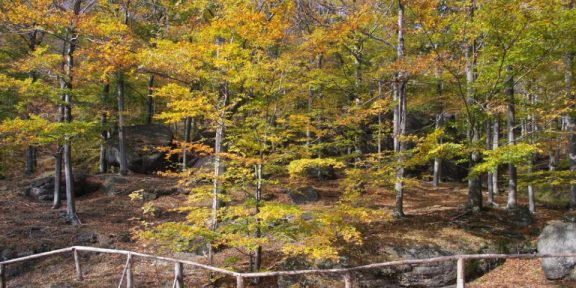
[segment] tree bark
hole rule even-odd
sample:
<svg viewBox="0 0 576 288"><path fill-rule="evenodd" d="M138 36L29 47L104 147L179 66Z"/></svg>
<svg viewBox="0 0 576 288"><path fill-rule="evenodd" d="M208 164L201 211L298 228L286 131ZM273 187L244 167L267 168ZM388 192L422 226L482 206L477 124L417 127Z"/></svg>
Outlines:
<svg viewBox="0 0 576 288"><path fill-rule="evenodd" d="M73 177L71 152L71 139L66 136L64 144L64 152L63 156L66 191L67 203L67 220L74 225L79 225L80 221L76 213L73 181ZM70 35L67 53L66 54L65 77L67 89L66 93L64 95L64 114L65 122L69 123L72 122L72 107L71 105L72 99L71 95L74 63L74 55L79 37L73 26L69 34ZM80 14L80 9L82 0L75 0L73 7L74 18Z"/></svg>
<svg viewBox="0 0 576 288"><path fill-rule="evenodd" d="M190 143L191 139L192 121L194 120L190 117L186 117L185 119L184 132L184 144L182 153L183 158L182 163L182 169L184 170L188 168L189 161L188 157L187 144Z"/></svg>
<svg viewBox="0 0 576 288"><path fill-rule="evenodd" d="M108 132L106 128L107 124L107 116L105 112L104 111L101 115L100 127L101 133L100 155L99 164L99 172L102 173L107 173L108 171L107 150L106 146L106 142L108 139Z"/></svg>
<svg viewBox="0 0 576 288"><path fill-rule="evenodd" d="M221 205L219 197L222 192L222 184L220 179L224 172L224 165L223 165L220 153L223 152L223 141L225 133L226 108L228 101L228 86L226 83L222 86L219 107L219 112L220 114L217 120L216 127L214 158L214 168L213 191L211 218L211 229L216 230L218 226L218 221L217 212ZM213 259L213 251L210 245L209 254L209 262L212 263Z"/></svg>
<svg viewBox="0 0 576 288"><path fill-rule="evenodd" d="M153 90L154 84L154 75L150 75L148 80L148 84L147 105L147 111L146 124L150 125L152 123L154 112Z"/></svg>
<svg viewBox="0 0 576 288"><path fill-rule="evenodd" d="M499 145L500 127L500 116L499 114L495 114L494 119L492 135L492 149L494 150L498 149ZM499 170L497 166L492 174L492 181L493 191L495 195L499 194L499 187L498 182Z"/></svg>
<svg viewBox="0 0 576 288"><path fill-rule="evenodd" d="M440 129L443 124L443 117L442 96L444 88L444 84L442 80L440 70L438 65L435 70L435 75L437 83L436 86L437 97L436 110L435 129ZM433 179L432 181L433 187L438 187L441 180L442 159L438 157L435 157L433 167ZM441 144L442 142L441 136L436 139L436 144Z"/></svg>
<svg viewBox="0 0 576 288"><path fill-rule="evenodd" d="M574 172L576 169L576 120L574 116L570 113L567 117L568 123L568 130L569 136L568 151L569 163L570 171ZM573 65L574 53L569 52L564 55L565 69L565 82L566 96L569 101L574 101L574 96L572 92L573 71L572 73ZM576 184L571 184L571 192L570 205L571 209L576 209Z"/></svg>
<svg viewBox="0 0 576 288"><path fill-rule="evenodd" d="M118 117L118 130L119 142L118 140L120 158L119 169L119 174L123 176L128 175L128 168L125 143L125 136L124 129L125 125L124 112L125 99L124 78L123 72L118 69L116 73L117 75L117 83Z"/></svg>
<svg viewBox="0 0 576 288"><path fill-rule="evenodd" d="M61 207L61 197L62 169L62 155L63 147L60 145L58 145L55 155L54 154L55 160L54 185L53 200L53 204L52 209L57 209Z"/></svg>
<svg viewBox="0 0 576 288"><path fill-rule="evenodd" d="M493 206L494 202L494 185L493 181L494 181L492 172L488 172L487 175L487 183L488 195L487 204L489 207ZM488 150L492 148L492 136L493 138L492 131L492 121L488 120L486 123L486 149L489 149Z"/></svg>
<svg viewBox="0 0 576 288"><path fill-rule="evenodd" d="M514 82L512 72L513 74L512 65L507 67L506 91L508 103L507 120L508 141L508 145L515 145L515 112L514 89ZM513 209L517 207L517 168L513 163L509 163L509 181L508 194L507 209Z"/></svg>
<svg viewBox="0 0 576 288"><path fill-rule="evenodd" d="M476 55L475 57L476 47L476 40L467 40L471 42L466 45L464 53L466 60L465 70L466 78L466 97L467 105L471 106L475 105L475 92L473 87L476 77L475 77ZM471 176L468 180L468 205L473 211L482 209L483 203L481 186L481 180L479 176ZM479 132L478 130L476 116L472 114L468 114L468 139L471 145L479 141ZM479 151L473 151L469 156L469 168L470 170L480 162L480 155ZM475 9L475 0L470 0L469 17L471 22L473 20ZM472 111L468 113L476 113Z"/></svg>
<svg viewBox="0 0 576 288"><path fill-rule="evenodd" d="M397 217L402 217L405 215L403 209L403 193L404 164L405 160L403 154L405 150L405 144L402 138L405 136L406 128L406 92L407 76L405 71L398 71L396 79L396 87L395 91L397 100L397 111L395 114L396 118L394 123L395 129L395 147L397 155L397 161L395 187L396 199L394 214ZM404 6L402 0L398 0L398 30L397 59L401 61L404 57Z"/></svg>

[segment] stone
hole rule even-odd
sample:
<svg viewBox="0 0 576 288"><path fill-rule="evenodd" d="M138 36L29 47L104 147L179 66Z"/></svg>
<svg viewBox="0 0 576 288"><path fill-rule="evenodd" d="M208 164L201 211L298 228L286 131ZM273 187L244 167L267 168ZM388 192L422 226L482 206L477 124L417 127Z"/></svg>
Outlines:
<svg viewBox="0 0 576 288"><path fill-rule="evenodd" d="M38 178L32 180L27 188L21 193L25 196L44 201L52 201L54 197L54 185L55 181L53 176L46 176ZM74 192L75 196L80 196L95 192L100 188L100 184L94 181L84 172L74 172L73 174ZM61 199L66 199L64 174L61 183Z"/></svg>
<svg viewBox="0 0 576 288"><path fill-rule="evenodd" d="M396 275L397 283L401 286L430 287L440 287L455 283L456 278L456 265L451 261L445 261L432 264L420 265L404 265L379 269L383 275ZM454 253L435 246L421 245L417 245L412 247L394 247L387 250L393 255L406 260L413 259L420 259L437 257L453 255Z"/></svg>
<svg viewBox="0 0 576 288"><path fill-rule="evenodd" d="M318 201L320 197L318 191L314 188L310 186L304 186L306 187L301 187L295 190L292 190L288 192L288 196L291 201L295 204L303 204Z"/></svg>
<svg viewBox="0 0 576 288"><path fill-rule="evenodd" d="M173 134L168 126L156 124L149 125L137 125L124 127L126 156L129 170L136 173L149 174L159 171L167 170L171 162L166 160L165 153L157 150L158 147L167 147L172 146ZM114 132L111 137L106 143L107 149L106 158L108 163L112 166L119 166L120 160L120 155L118 141L118 133Z"/></svg>
<svg viewBox="0 0 576 288"><path fill-rule="evenodd" d="M540 254L555 254L576 253L576 223L571 223L557 222L549 225L544 228L538 239L537 247ZM567 279L576 280L576 273L574 269L576 265L576 257L564 257L562 258L543 258L541 261L541 265L547 279L553 280L562 279Z"/></svg>
<svg viewBox="0 0 576 288"><path fill-rule="evenodd" d="M533 224L534 222L534 218L532 214L527 207L516 207L518 208L511 209L507 211L507 221L513 225L517 227L527 227Z"/></svg>
<svg viewBox="0 0 576 288"><path fill-rule="evenodd" d="M75 244L75 245L86 246L91 246L91 244L94 244L99 242L100 237L97 233L93 232L84 232L86 233L79 234L76 239Z"/></svg>

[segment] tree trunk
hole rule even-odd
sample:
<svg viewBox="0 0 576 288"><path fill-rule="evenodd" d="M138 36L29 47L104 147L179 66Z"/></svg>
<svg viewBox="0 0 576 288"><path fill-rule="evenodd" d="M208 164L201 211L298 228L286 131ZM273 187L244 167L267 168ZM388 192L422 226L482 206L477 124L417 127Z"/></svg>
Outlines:
<svg viewBox="0 0 576 288"><path fill-rule="evenodd" d="M488 172L487 175L487 185L488 193L487 206L492 207L494 203L494 185L493 181L494 181L492 172ZM493 138L492 131L492 121L488 120L486 123L486 149L488 150L492 148L492 136Z"/></svg>
<svg viewBox="0 0 576 288"><path fill-rule="evenodd" d="M228 88L227 84L224 84L221 93L221 97L219 105L220 114L217 120L217 123L215 139L214 160L213 198L212 201L211 226L211 230L216 230L218 226L218 221L217 212L221 205L219 197L222 192L222 184L220 179L224 172L224 166L222 162L220 153L223 152L223 142L225 130L226 107L228 102ZM210 245L209 254L209 262L212 263L213 259L213 252Z"/></svg>
<svg viewBox="0 0 576 288"><path fill-rule="evenodd" d="M74 225L79 225L80 221L76 214L74 188L73 185L73 177L71 153L71 139L66 136L63 148L64 152L63 156L66 191L67 203L67 220ZM64 96L64 116L65 122L69 123L72 122L72 108L71 104L72 98L71 96L72 86L74 61L74 55L78 40L78 35L73 27L70 32L71 37L69 39L68 49L66 54L65 75L65 79L67 90ZM80 9L82 0L75 0L73 7L74 15L77 17L80 13Z"/></svg>
<svg viewBox="0 0 576 288"><path fill-rule="evenodd" d="M32 145L28 145L26 150L25 165L25 173L26 175L30 175L34 173L34 148Z"/></svg>
<svg viewBox="0 0 576 288"><path fill-rule="evenodd" d="M154 75L150 75L149 77L148 84L147 105L147 111L146 124L150 125L152 123L154 112L153 92L154 80Z"/></svg>
<svg viewBox="0 0 576 288"><path fill-rule="evenodd" d="M184 134L184 142L183 149L182 154L183 152L182 169L185 170L190 167L188 167L189 162L188 155L187 146L189 142L190 144L191 138L192 123L193 119L190 117L186 117L185 119Z"/></svg>
<svg viewBox="0 0 576 288"><path fill-rule="evenodd" d="M436 91L437 93L436 114L435 125L435 129L440 129L443 124L443 116L442 97L444 86L441 75L439 67L436 67L435 71L435 75L437 83ZM442 159L438 157L435 157L433 167L433 179L432 181L433 187L438 187L441 179L441 173ZM436 139L436 144L441 144L442 142L441 136Z"/></svg>
<svg viewBox="0 0 576 288"><path fill-rule="evenodd" d="M508 139L508 145L515 145L515 112L514 89L514 82L512 73L513 73L512 67L508 65L507 70L507 74L508 72L506 83L507 83L506 92L508 99L507 123ZM517 170L516 166L512 163L508 164L509 168L509 183L508 194L507 209L513 209L517 207Z"/></svg>
<svg viewBox="0 0 576 288"><path fill-rule="evenodd" d="M55 158L55 164L54 181L53 204L52 209L57 209L61 207L61 196L62 168L62 155L63 147L60 145L58 145L57 150L54 156Z"/></svg>
<svg viewBox="0 0 576 288"><path fill-rule="evenodd" d="M124 176L128 174L128 168L126 151L125 142L125 136L124 129L125 125L124 114L125 97L124 84L124 76L122 71L118 70L117 73L117 80L118 114L118 132L119 142L118 140L120 158L119 169L119 174Z"/></svg>
<svg viewBox="0 0 576 288"><path fill-rule="evenodd" d="M473 86L475 79L474 71L475 69L475 41L471 41L473 42L467 46L465 50L466 64L465 70L466 74L467 94L467 105L475 105L475 92ZM483 205L481 185L481 180L479 176L473 176L468 178L468 205L473 211L481 209ZM471 145L479 140L476 117L473 115L469 115L468 139ZM478 164L480 160L480 153L477 151L472 151L469 157L469 169L472 170L474 166ZM473 17L474 11L474 7L471 7L470 17Z"/></svg>
<svg viewBox="0 0 576 288"><path fill-rule="evenodd" d="M256 204L256 214L260 213L260 204L262 192L262 184L263 180L262 175L262 162L261 162L256 165L255 170L256 178L257 178L255 198ZM254 264L253 268L251 272L256 272L261 269L262 257L262 247L258 246L254 254ZM260 226L261 224L259 219L257 219L255 234L256 239L261 237L261 230ZM259 284L259 278L254 278L254 284ZM260 157L260 161L262 161L262 157Z"/></svg>
<svg viewBox="0 0 576 288"><path fill-rule="evenodd" d="M494 150L498 149L499 145L500 127L500 116L499 114L495 114L494 119L492 137L492 149ZM496 168L492 174L492 182L493 190L494 194L499 194L499 189L498 180L499 170L497 166Z"/></svg>
<svg viewBox="0 0 576 288"><path fill-rule="evenodd" d="M105 112L103 112L101 116L100 126L101 132L101 138L100 151L99 168L99 172L102 173L107 173L108 171L107 151L106 146L106 142L108 138L108 131L106 130L107 122L107 116Z"/></svg>
<svg viewBox="0 0 576 288"><path fill-rule="evenodd" d="M405 71L397 71L396 87L395 91L397 94L397 111L395 114L396 118L394 123L395 129L395 147L397 155L397 161L395 187L396 199L394 215L397 217L402 217L405 215L403 209L403 189L404 167L404 157L405 144L402 138L405 136L406 128L406 92L407 76ZM397 56L398 60L404 59L404 6L402 0L398 0L398 33Z"/></svg>
<svg viewBox="0 0 576 288"><path fill-rule="evenodd" d="M567 118L568 120L568 131L569 135L568 152L569 159L570 171L576 171L576 119L571 115L573 114L568 114ZM574 100L574 95L572 94L572 90L573 72L572 74L574 54L570 52L564 55L565 69L565 82L566 96L569 102ZM570 205L571 209L576 209L576 184L571 184L571 192Z"/></svg>
<svg viewBox="0 0 576 288"><path fill-rule="evenodd" d="M377 153L380 160L382 153L382 127L383 117L381 109L379 109L378 113L378 117L377 146ZM382 101L382 81L378 80L378 99Z"/></svg>

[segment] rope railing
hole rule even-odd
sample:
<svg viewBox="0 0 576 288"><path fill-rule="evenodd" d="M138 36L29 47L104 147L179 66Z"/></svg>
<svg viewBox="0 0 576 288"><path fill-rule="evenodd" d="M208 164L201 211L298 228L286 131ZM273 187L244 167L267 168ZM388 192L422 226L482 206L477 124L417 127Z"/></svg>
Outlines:
<svg viewBox="0 0 576 288"><path fill-rule="evenodd" d="M174 280L172 288L184 288L183 266L187 265L230 276L236 278L237 288L244 288L246 279L285 276L290 276L310 274L340 274L344 283L346 288L351 288L353 280L353 272L400 265L420 265L451 261L456 262L457 271L456 288L465 288L465 261L472 260L495 259L529 259L563 257L576 257L576 253L562 254L469 254L445 256L423 259L399 260L346 268L301 270L287 271L245 273L236 272L191 261L166 257L157 256L125 250L108 249L102 248L79 246L74 246L65 248L0 262L0 288L6 288L7 283L6 274L6 268L8 265L59 254L72 253L74 258L77 280L82 282L83 276L79 253L80 251L102 253L127 255L127 259L118 288L121 288L125 282L127 288L131 288L134 286L132 277L132 264L135 257L154 259L166 262L174 263Z"/></svg>

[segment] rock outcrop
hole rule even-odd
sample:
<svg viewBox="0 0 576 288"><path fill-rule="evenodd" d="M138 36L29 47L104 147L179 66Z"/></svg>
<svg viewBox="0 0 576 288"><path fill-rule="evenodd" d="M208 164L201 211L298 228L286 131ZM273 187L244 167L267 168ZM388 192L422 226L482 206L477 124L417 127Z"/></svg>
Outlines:
<svg viewBox="0 0 576 288"><path fill-rule="evenodd" d="M170 162L165 159L166 153L157 150L158 147L167 147L172 145L173 135L172 131L166 126L157 124L143 125L128 126L124 127L125 137L125 146L128 165L128 169L133 172L138 173L149 174L158 171L166 170L169 166ZM118 142L118 134L114 132L112 136L107 142L107 152L106 157L109 164L113 166L119 166L120 160L120 154Z"/></svg>
<svg viewBox="0 0 576 288"><path fill-rule="evenodd" d="M541 254L557 254L576 253L576 223L570 223L558 222L549 225L544 228L538 239L538 252ZM542 258L541 265L546 277L551 280L562 279L576 279L576 273L574 269L576 266L576 257L567 257L563 258Z"/></svg>
<svg viewBox="0 0 576 288"><path fill-rule="evenodd" d="M34 179L22 193L25 196L31 197L38 200L45 201L53 201L55 180L53 176L45 176ZM97 191L100 187L99 183L90 179L86 173L82 172L73 172L74 194L76 196L80 196ZM65 180L63 175L61 183L61 199L66 199L65 190Z"/></svg>

